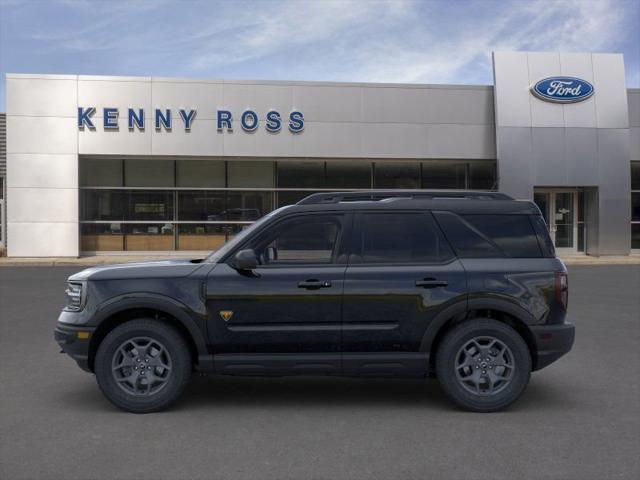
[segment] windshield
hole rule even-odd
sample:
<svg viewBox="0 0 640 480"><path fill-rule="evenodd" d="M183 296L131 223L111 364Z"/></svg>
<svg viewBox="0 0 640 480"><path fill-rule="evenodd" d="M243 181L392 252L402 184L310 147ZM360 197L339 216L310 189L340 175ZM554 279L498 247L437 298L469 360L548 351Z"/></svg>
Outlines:
<svg viewBox="0 0 640 480"><path fill-rule="evenodd" d="M271 212L260 219L243 230L232 239L223 245L220 249L213 251L210 255L206 257L205 261L211 263L215 263L217 262L226 255L238 245L243 242L246 237L258 228L259 228L275 215L291 206L285 206Z"/></svg>

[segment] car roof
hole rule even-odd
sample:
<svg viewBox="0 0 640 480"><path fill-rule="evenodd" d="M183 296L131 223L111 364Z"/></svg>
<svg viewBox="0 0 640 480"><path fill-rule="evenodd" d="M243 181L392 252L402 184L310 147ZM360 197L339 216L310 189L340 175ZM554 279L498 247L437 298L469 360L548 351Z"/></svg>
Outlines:
<svg viewBox="0 0 640 480"><path fill-rule="evenodd" d="M526 200L515 200L506 194L495 192L448 190L393 190L389 191L379 190L343 192L325 192L310 195L296 204L286 209L286 213L327 211L412 210L447 211L464 214L532 214L539 215L540 211L534 202Z"/></svg>

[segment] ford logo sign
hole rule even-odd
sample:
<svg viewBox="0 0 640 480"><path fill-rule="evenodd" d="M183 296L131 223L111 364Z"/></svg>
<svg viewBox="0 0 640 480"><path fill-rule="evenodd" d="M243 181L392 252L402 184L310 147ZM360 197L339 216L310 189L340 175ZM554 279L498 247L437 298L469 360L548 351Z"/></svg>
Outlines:
<svg viewBox="0 0 640 480"><path fill-rule="evenodd" d="M537 97L546 101L558 103L573 103L582 101L592 96L594 92L594 88L592 84L584 80L573 77L560 77L551 77L540 80L531 87L532 93Z"/></svg>

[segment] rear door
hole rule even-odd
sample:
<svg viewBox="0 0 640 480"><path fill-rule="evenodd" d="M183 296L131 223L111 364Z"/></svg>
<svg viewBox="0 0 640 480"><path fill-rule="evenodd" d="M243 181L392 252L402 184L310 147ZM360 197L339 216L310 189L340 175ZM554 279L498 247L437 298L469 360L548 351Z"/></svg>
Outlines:
<svg viewBox="0 0 640 480"><path fill-rule="evenodd" d="M421 341L430 322L440 311L457 301L466 301L466 279L463 267L457 259L430 213L422 211L386 212L362 212L356 215L349 264L345 275L343 309L343 368L348 371L360 372L385 370L394 371L421 370L426 368L426 354L419 352Z"/></svg>

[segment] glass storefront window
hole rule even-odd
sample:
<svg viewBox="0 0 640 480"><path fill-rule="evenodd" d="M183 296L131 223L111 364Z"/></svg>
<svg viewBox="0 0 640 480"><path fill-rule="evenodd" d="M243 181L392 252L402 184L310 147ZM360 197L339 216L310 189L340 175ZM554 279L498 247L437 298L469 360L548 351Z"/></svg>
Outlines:
<svg viewBox="0 0 640 480"><path fill-rule="evenodd" d="M155 191L157 190L143 191L133 190L127 192L128 213L125 220L141 221L139 220L150 221L169 221L173 220L174 213L173 200L173 191Z"/></svg>
<svg viewBox="0 0 640 480"><path fill-rule="evenodd" d="M316 161L309 162L295 161L283 161L277 163L277 184L278 188L324 188L324 162Z"/></svg>
<svg viewBox="0 0 640 480"><path fill-rule="evenodd" d="M155 159L126 159L124 163L125 165L124 184L128 187L162 187L169 188L175 186L174 171L175 166L173 160Z"/></svg>
<svg viewBox="0 0 640 480"><path fill-rule="evenodd" d="M631 248L634 249L640 249L640 223L634 223L636 224L632 224L632 235Z"/></svg>
<svg viewBox="0 0 640 480"><path fill-rule="evenodd" d="M631 192L631 216L633 222L640 222L640 191L636 192Z"/></svg>
<svg viewBox="0 0 640 480"><path fill-rule="evenodd" d="M429 189L466 189L466 163L457 163L445 161L439 162L422 162L422 188Z"/></svg>
<svg viewBox="0 0 640 480"><path fill-rule="evenodd" d="M632 161L631 164L631 190L640 190L640 162Z"/></svg>
<svg viewBox="0 0 640 480"><path fill-rule="evenodd" d="M310 195L317 192L307 191L278 191L277 194L277 209L283 206L296 204L297 202Z"/></svg>
<svg viewBox="0 0 640 480"><path fill-rule="evenodd" d="M170 223L146 224L123 224L125 249L128 251L159 251L174 250L174 225Z"/></svg>
<svg viewBox="0 0 640 480"><path fill-rule="evenodd" d="M177 172L176 186L180 187L197 188L225 188L225 162L217 160L178 160L176 163L176 174Z"/></svg>
<svg viewBox="0 0 640 480"><path fill-rule="evenodd" d="M295 203L317 191L379 188L389 189L440 188L492 188L495 181L495 161L432 161L388 160L378 161L362 160L242 160L139 158L113 159L115 158L80 158L80 202L82 251L157 250L212 250L230 238L247 225L278 207Z"/></svg>
<svg viewBox="0 0 640 480"><path fill-rule="evenodd" d="M121 223L101 223L99 224L81 224L81 251L124 251L124 236Z"/></svg>
<svg viewBox="0 0 640 480"><path fill-rule="evenodd" d="M326 162L326 169L325 188L338 189L367 189L371 188L371 162L364 161L360 160L347 162L343 161L330 161Z"/></svg>
<svg viewBox="0 0 640 480"><path fill-rule="evenodd" d="M274 188L274 163L267 161L230 161L228 164L228 187L233 188Z"/></svg>
<svg viewBox="0 0 640 480"><path fill-rule="evenodd" d="M177 250L214 250L219 248L231 237L236 234L236 229L234 225L212 224L178 224Z"/></svg>
<svg viewBox="0 0 640 480"><path fill-rule="evenodd" d="M496 164L493 162L469 162L468 181L468 188L476 190L491 190L496 189L497 185L496 178Z"/></svg>
<svg viewBox="0 0 640 480"><path fill-rule="evenodd" d="M178 212L177 219L181 221L215 221L223 219L223 213L225 209L225 193L222 191L209 191L204 190L200 191L178 191Z"/></svg>
<svg viewBox="0 0 640 480"><path fill-rule="evenodd" d="M81 220L97 221L108 220L125 220L127 212L127 192L122 190L81 190L80 207L80 216Z"/></svg>
<svg viewBox="0 0 640 480"><path fill-rule="evenodd" d="M107 187L118 187L123 186L123 159L111 159L101 158L97 159L91 158L87 158L80 161L80 185L84 186Z"/></svg>
<svg viewBox="0 0 640 480"><path fill-rule="evenodd" d="M238 221L255 221L272 210L272 201L273 195L271 192L255 191L229 191L227 194L227 202L225 216L225 220Z"/></svg>
<svg viewBox="0 0 640 480"><path fill-rule="evenodd" d="M417 162L375 162L374 188L395 189L418 189L420 186L420 164Z"/></svg>

